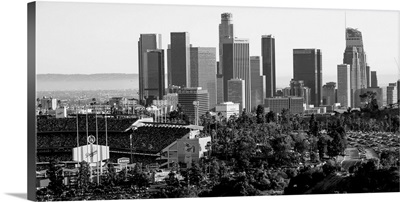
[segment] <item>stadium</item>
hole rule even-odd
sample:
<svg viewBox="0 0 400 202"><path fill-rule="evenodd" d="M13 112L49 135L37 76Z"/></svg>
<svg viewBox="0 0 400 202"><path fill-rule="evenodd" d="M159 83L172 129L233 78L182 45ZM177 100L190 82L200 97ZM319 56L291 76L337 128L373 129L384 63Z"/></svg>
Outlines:
<svg viewBox="0 0 400 202"><path fill-rule="evenodd" d="M88 137L95 137L94 146L100 145L107 149L99 151L107 154L97 162L93 161L89 162L95 174L96 166L100 166L102 171L109 164L113 164L117 172L125 168L132 168L137 164L147 170L164 168L168 169L175 163L179 163L180 168L190 167L192 161L197 161L207 153L211 139L210 137L200 137L201 126L166 123L155 123L152 118L130 118L114 116L110 117L89 115L82 114L71 118L54 118L46 116L38 116L37 121L37 152L36 154L38 187L43 187L47 186L48 180L46 174L46 170L50 167L50 162L55 161L62 165L65 176L72 175L78 171L79 162L86 159L77 157L86 155L78 153L80 148L89 146ZM65 184L74 184L71 180L65 179ZM126 159L126 162L120 162L119 159Z"/></svg>

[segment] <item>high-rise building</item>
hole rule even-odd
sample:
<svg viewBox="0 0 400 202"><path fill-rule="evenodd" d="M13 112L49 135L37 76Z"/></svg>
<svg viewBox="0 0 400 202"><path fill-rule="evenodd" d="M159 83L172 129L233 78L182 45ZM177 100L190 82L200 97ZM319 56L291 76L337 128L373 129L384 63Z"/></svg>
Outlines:
<svg viewBox="0 0 400 202"><path fill-rule="evenodd" d="M251 87L250 80L251 82L250 67L249 44L249 39L242 39L235 38L231 42L227 42L223 44L223 71L224 101L228 101L228 91L227 84L230 79L235 78L244 79L246 88L245 94L245 98L246 102L244 106L248 111L251 109Z"/></svg>
<svg viewBox="0 0 400 202"><path fill-rule="evenodd" d="M386 89L387 89L387 105L389 105L397 103L397 88L396 83L389 83L389 84Z"/></svg>
<svg viewBox="0 0 400 202"><path fill-rule="evenodd" d="M165 95L165 81L164 58L164 50L163 50L157 49L159 50L148 50L147 53L147 75L144 76L148 79L147 85L144 86L144 97L146 100L146 104L151 103L152 103L152 100L159 100L163 99L163 95Z"/></svg>
<svg viewBox="0 0 400 202"><path fill-rule="evenodd" d="M397 82L397 103L399 103L400 105L400 78Z"/></svg>
<svg viewBox="0 0 400 202"><path fill-rule="evenodd" d="M304 86L304 81L300 80L301 81L295 81L293 78L290 82L290 87L285 88L282 90L283 94L283 96L288 97L303 97L304 104L309 105L311 99L310 88Z"/></svg>
<svg viewBox="0 0 400 202"><path fill-rule="evenodd" d="M183 108L184 113L189 117L191 123L195 123L196 118L196 114L198 119L201 115L203 115L207 112L209 108L208 97L208 91L204 90L200 87L191 87L189 88L182 88L178 89L178 102ZM198 102L198 113L196 113L196 109L195 103L193 102Z"/></svg>
<svg viewBox="0 0 400 202"><path fill-rule="evenodd" d="M372 88L376 88L380 87L378 85L377 76L377 72L375 71L371 71L371 86Z"/></svg>
<svg viewBox="0 0 400 202"><path fill-rule="evenodd" d="M171 81L171 85L174 85L184 87L190 87L191 82L190 69L190 50L189 33L185 32L171 32L170 59L170 69L171 77L170 75Z"/></svg>
<svg viewBox="0 0 400 202"><path fill-rule="evenodd" d="M173 85L171 83L172 80L171 75L172 75L171 70L171 53L170 44L168 44L167 55L167 85L168 87Z"/></svg>
<svg viewBox="0 0 400 202"><path fill-rule="evenodd" d="M263 35L261 40L262 60L263 61L262 68L262 73L265 77L265 84L266 92L265 97L272 97L276 95L276 81L275 60L275 40L274 36L270 35Z"/></svg>
<svg viewBox="0 0 400 202"><path fill-rule="evenodd" d="M202 87L202 89L207 90L209 94L209 105L210 109L215 107L217 103L216 80L216 48L196 47L191 47L190 58L190 63L191 87Z"/></svg>
<svg viewBox="0 0 400 202"><path fill-rule="evenodd" d="M325 84L322 89L323 105L331 105L335 104L336 98L335 93L336 83L334 82L329 82Z"/></svg>
<svg viewBox="0 0 400 202"><path fill-rule="evenodd" d="M220 70L220 62L217 62L217 72L216 76L217 82L217 104L224 102L224 96L223 75L224 74L218 72L222 72Z"/></svg>
<svg viewBox="0 0 400 202"><path fill-rule="evenodd" d="M366 78L367 82L366 80L367 84L367 88L371 87L371 75L370 66L367 65L366 68Z"/></svg>
<svg viewBox="0 0 400 202"><path fill-rule="evenodd" d="M229 102L238 103L239 103L239 107L241 113L243 109L245 105L246 107L245 90L245 81L241 79L230 79L227 84L228 89L228 94L227 99ZM247 109L246 109L247 111L249 110Z"/></svg>
<svg viewBox="0 0 400 202"><path fill-rule="evenodd" d="M360 89L366 88L368 87L367 80L367 68L366 55L364 51L362 36L361 32L356 29L350 28L346 28L346 48L344 54L343 60L343 64L349 64L351 68L351 78L352 100L352 105L355 107L360 107L359 97L360 93Z"/></svg>
<svg viewBox="0 0 400 202"><path fill-rule="evenodd" d="M251 79L251 108L253 109L255 108L259 105L263 105L264 100L265 96L265 76L261 75L260 62L260 57L258 56L251 56L250 59Z"/></svg>
<svg viewBox="0 0 400 202"><path fill-rule="evenodd" d="M337 82L338 80L337 98L337 102L341 104L342 107L352 107L351 102L351 77L350 65L346 64L342 64L337 66L337 72L338 77Z"/></svg>
<svg viewBox="0 0 400 202"><path fill-rule="evenodd" d="M147 55L147 50L161 49L161 34L140 34L140 37L138 43L138 60L139 64L138 68L139 72L139 100L143 105L144 99L144 92L145 86L149 85L148 84L148 80Z"/></svg>
<svg viewBox="0 0 400 202"><path fill-rule="evenodd" d="M221 16L221 24L219 24L219 68L217 73L221 75L223 74L223 43L225 43L225 41L229 41L233 40L234 36L234 28L232 23L233 21L232 19L233 17L231 13L222 13Z"/></svg>
<svg viewBox="0 0 400 202"><path fill-rule="evenodd" d="M322 55L320 49L293 49L293 68L294 80L303 80L305 86L311 89L311 104L317 107L321 105L322 99L322 94L321 90L322 86Z"/></svg>

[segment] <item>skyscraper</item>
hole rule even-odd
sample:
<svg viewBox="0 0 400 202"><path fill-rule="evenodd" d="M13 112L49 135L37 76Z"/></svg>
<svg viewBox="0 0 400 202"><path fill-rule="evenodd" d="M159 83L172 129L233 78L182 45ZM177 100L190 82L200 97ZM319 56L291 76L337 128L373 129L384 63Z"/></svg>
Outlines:
<svg viewBox="0 0 400 202"><path fill-rule="evenodd" d="M230 79L227 84L228 90L228 95L227 99L229 102L238 103L240 104L239 109L240 113L246 105L245 92L245 81L241 79ZM250 109L246 109L247 112Z"/></svg>
<svg viewBox="0 0 400 202"><path fill-rule="evenodd" d="M189 117L191 123L194 123L196 116L196 108L194 104L194 102L198 102L198 112L197 117L199 117L207 112L209 108L208 99L208 94L207 90L204 90L200 87L192 87L188 88L184 88L178 89L177 94L178 92L178 103L182 105L184 111Z"/></svg>
<svg viewBox="0 0 400 202"><path fill-rule="evenodd" d="M300 80L301 81L297 81L293 79L290 82L290 87L283 89L283 96L288 96L303 97L304 104L309 105L310 103L311 98L310 89L309 87L304 86L304 81Z"/></svg>
<svg viewBox="0 0 400 202"><path fill-rule="evenodd" d="M216 84L216 48L195 47L191 47L190 57L191 83L191 87L202 87L202 89L207 90L209 94L209 105L210 109L215 107L217 103Z"/></svg>
<svg viewBox="0 0 400 202"><path fill-rule="evenodd" d="M225 41L229 41L233 40L234 36L234 28L232 23L233 21L232 19L233 17L231 13L222 13L221 16L221 22L219 25L219 71L216 73L221 74L223 74L223 43L225 43Z"/></svg>
<svg viewBox="0 0 400 202"><path fill-rule="evenodd" d="M371 86L372 88L376 88L378 87L377 83L378 85L377 76L377 72L375 71L371 71Z"/></svg>
<svg viewBox="0 0 400 202"><path fill-rule="evenodd" d="M261 75L260 62L260 57L258 56L251 56L250 59L251 79L251 109L255 108L259 105L263 105L265 96L265 76Z"/></svg>
<svg viewBox="0 0 400 202"><path fill-rule="evenodd" d="M335 94L336 83L334 82L329 82L324 85L323 85L322 89L323 105L331 105L335 104L336 97Z"/></svg>
<svg viewBox="0 0 400 202"><path fill-rule="evenodd" d="M350 28L346 28L346 48L344 54L343 60L343 64L349 64L351 68L351 77L352 99L352 106L356 107L360 107L359 97L361 90L359 89L368 88L367 77L367 68L366 55L364 51L362 36L361 32L356 29Z"/></svg>
<svg viewBox="0 0 400 202"><path fill-rule="evenodd" d="M147 62L147 50L161 49L161 34L141 34L139 38L138 45L138 59L139 65L138 63L139 75L139 100L143 105L144 97L144 89L146 85L147 87L148 81L148 76L147 78L148 73Z"/></svg>
<svg viewBox="0 0 400 202"><path fill-rule="evenodd" d="M224 102L224 95L223 76L222 71L220 71L220 66L220 62L217 62L217 72L216 76L217 82L217 104L219 104L223 102ZM222 72L220 73L218 72Z"/></svg>
<svg viewBox="0 0 400 202"><path fill-rule="evenodd" d="M350 65L346 64L342 64L337 66L338 83L337 96L337 102L341 104L342 107L351 107L351 76Z"/></svg>
<svg viewBox="0 0 400 202"><path fill-rule="evenodd" d="M191 82L190 71L190 50L189 33L185 32L171 32L171 46L170 51L171 49L170 59L171 59L170 63L171 81L171 85L179 86L184 87L190 87Z"/></svg>
<svg viewBox="0 0 400 202"><path fill-rule="evenodd" d="M366 68L366 78L367 88L371 87L371 75L370 66L367 65Z"/></svg>
<svg viewBox="0 0 400 202"><path fill-rule="evenodd" d="M311 89L311 104L317 107L321 104L322 98L322 94L321 90L322 86L322 55L320 49L293 49L293 66L294 80L303 80L305 85Z"/></svg>
<svg viewBox="0 0 400 202"><path fill-rule="evenodd" d="M223 44L223 71L224 101L228 101L228 91L227 84L230 79L235 78L244 79L246 87L245 93L245 97L246 103L244 107L248 110L252 109L251 108L251 87L250 80L251 82L250 67L249 44L249 39L242 39L235 38L231 42L227 42Z"/></svg>
<svg viewBox="0 0 400 202"><path fill-rule="evenodd" d="M157 99L161 100L162 98L163 100L163 96L165 93L165 81L164 58L164 50L156 49L158 50L148 50L147 53L147 77L149 82L147 84L144 89L145 93L144 92L145 95L146 103L152 103L152 100Z"/></svg>
<svg viewBox="0 0 400 202"><path fill-rule="evenodd" d="M265 97L272 97L276 95L276 81L275 60L275 38L271 35L263 35L262 38L261 42L262 58L263 62L262 67L263 71L262 73L265 77L265 84L266 92Z"/></svg>

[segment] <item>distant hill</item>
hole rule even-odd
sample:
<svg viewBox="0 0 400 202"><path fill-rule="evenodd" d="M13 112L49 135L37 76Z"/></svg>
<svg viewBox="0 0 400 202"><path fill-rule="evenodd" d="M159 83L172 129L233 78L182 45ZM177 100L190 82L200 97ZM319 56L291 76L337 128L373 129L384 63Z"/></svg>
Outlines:
<svg viewBox="0 0 400 202"><path fill-rule="evenodd" d="M37 91L59 91L82 90L113 90L134 89L138 89L138 74L122 74L117 73L113 74L38 74L36 78L36 87Z"/></svg>

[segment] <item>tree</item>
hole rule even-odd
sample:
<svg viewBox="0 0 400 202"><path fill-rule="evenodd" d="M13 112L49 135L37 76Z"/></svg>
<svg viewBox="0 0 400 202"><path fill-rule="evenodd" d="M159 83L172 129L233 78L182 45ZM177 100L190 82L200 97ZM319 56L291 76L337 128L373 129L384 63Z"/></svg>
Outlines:
<svg viewBox="0 0 400 202"><path fill-rule="evenodd" d="M47 187L54 195L59 197L63 193L65 189L65 185L63 183L64 176L63 175L63 171L61 167L57 165L57 162L53 160L53 161L50 162L50 167L48 171L46 172L49 177L50 182L49 183L48 187Z"/></svg>
<svg viewBox="0 0 400 202"><path fill-rule="evenodd" d="M257 123L264 123L264 107L262 105L258 105L256 111L257 119Z"/></svg>

